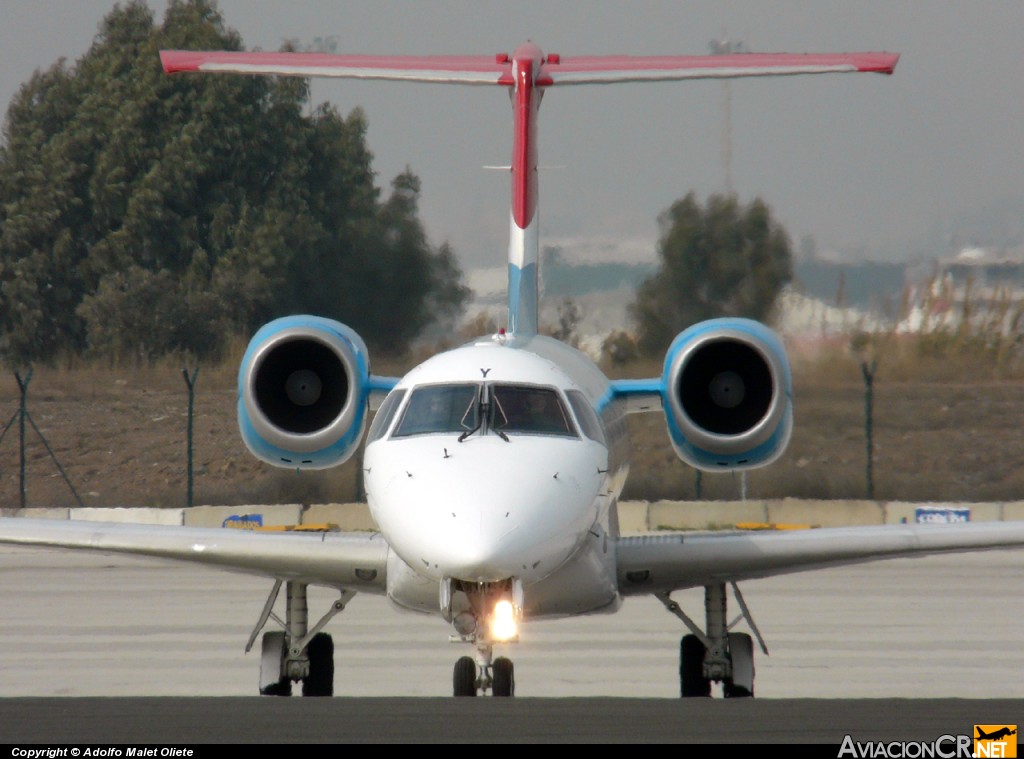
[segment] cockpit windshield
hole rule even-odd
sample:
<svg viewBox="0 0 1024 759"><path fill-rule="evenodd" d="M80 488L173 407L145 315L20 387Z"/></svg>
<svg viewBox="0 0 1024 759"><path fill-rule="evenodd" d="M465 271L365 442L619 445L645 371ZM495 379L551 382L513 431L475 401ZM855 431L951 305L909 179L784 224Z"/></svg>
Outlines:
<svg viewBox="0 0 1024 759"><path fill-rule="evenodd" d="M575 431L560 397L554 389L522 385L506 385L496 384L491 386L491 394L492 398L490 423L494 430L506 433L527 433L576 437Z"/></svg>
<svg viewBox="0 0 1024 759"><path fill-rule="evenodd" d="M510 433L577 437L575 426L560 395L554 388L525 385L487 383L479 384L425 385L414 389L392 437L407 437L417 435L439 433L456 433L460 435L460 442L477 433L484 434L492 432L507 440Z"/></svg>
<svg viewBox="0 0 1024 759"><path fill-rule="evenodd" d="M479 415L478 392L478 384L460 384L456 385L429 385L416 388L412 393L402 418L392 437L399 437L435 433L462 433L474 429L478 424Z"/></svg>

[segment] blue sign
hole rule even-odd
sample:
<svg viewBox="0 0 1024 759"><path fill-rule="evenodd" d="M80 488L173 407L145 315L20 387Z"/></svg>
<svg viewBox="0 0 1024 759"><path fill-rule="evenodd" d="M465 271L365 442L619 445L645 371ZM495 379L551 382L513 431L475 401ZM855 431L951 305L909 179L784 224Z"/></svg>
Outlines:
<svg viewBox="0 0 1024 759"><path fill-rule="evenodd" d="M917 507L915 510L915 522L920 523L961 523L970 521L970 507Z"/></svg>
<svg viewBox="0 0 1024 759"><path fill-rule="evenodd" d="M222 523L222 527L238 529L252 529L263 526L262 514L246 514L244 515L233 515L226 518Z"/></svg>

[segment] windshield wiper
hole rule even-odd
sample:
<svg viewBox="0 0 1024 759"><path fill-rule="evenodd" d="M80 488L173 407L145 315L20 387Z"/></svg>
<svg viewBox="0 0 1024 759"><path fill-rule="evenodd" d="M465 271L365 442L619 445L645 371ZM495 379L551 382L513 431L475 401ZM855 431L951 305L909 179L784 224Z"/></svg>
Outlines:
<svg viewBox="0 0 1024 759"><path fill-rule="evenodd" d="M489 417L490 409L490 400L489 391L487 385L483 385L481 389L478 408L478 422L472 429L468 429L459 436L458 441L460 443L464 442L468 437L478 431L482 430L482 434L486 434L487 429L485 425ZM509 442L508 436L501 430L494 428L495 433L499 435L505 442Z"/></svg>
<svg viewBox="0 0 1024 759"><path fill-rule="evenodd" d="M464 442L467 437L479 430L482 424L479 421L476 426L461 433L457 440L460 443Z"/></svg>

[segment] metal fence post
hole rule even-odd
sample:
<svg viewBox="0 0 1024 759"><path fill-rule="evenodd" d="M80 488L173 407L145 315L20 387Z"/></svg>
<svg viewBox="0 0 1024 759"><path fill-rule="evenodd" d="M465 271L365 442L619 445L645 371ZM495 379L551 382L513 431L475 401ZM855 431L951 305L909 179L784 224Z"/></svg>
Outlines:
<svg viewBox="0 0 1024 759"><path fill-rule="evenodd" d="M184 367L181 371L189 391L187 429L187 505L190 509L193 505L193 489L194 485L193 462L193 424L194 406L195 384L199 369L198 367L190 374Z"/></svg>
<svg viewBox="0 0 1024 759"><path fill-rule="evenodd" d="M866 443L866 472L867 500L874 500L873 465L873 384L876 368L876 362L872 361L869 366L868 362L862 362L861 367L865 385L865 421Z"/></svg>
<svg viewBox="0 0 1024 759"><path fill-rule="evenodd" d="M26 422L32 426L65 482L68 486L80 507L85 506L71 482L69 477L42 432L31 417L27 409L27 389L32 377L32 370L30 366L24 378L18 372L14 373L21 395L19 410L15 415L19 418L20 448L20 506L23 510L27 505L26 466ZM0 435L0 442L15 419L13 415L7 426Z"/></svg>
<svg viewBox="0 0 1024 759"><path fill-rule="evenodd" d="M19 421L19 451L20 473L20 508L25 510L27 501L26 486L26 429L27 407L27 389L32 377L33 369L29 367L24 379L18 371L14 373L20 392Z"/></svg>

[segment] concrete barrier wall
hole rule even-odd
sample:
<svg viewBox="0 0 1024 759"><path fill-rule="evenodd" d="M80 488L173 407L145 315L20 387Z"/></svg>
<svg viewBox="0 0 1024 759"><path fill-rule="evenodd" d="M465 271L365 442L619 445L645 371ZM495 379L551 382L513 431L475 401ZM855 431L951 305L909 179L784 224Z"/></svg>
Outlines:
<svg viewBox="0 0 1024 759"><path fill-rule="evenodd" d="M918 508L967 510L969 521L1024 521L1024 501L973 503L961 503L847 500L825 500L795 499L724 501L623 501L619 503L619 530L624 535L662 531L727 529L740 525L831 527L882 524L914 523ZM122 508L0 508L0 516L41 519L78 519L92 521L219 527L233 519L236 527L245 527L247 522L269 526L332 524L344 531L373 531L377 529L365 503L348 504L213 506L198 506L190 509Z"/></svg>
<svg viewBox="0 0 1024 759"><path fill-rule="evenodd" d="M768 501L766 522L771 524L804 525L812 527L829 527L871 525L883 524L884 510L881 502L862 500L842 500L822 501L786 498L788 499Z"/></svg>
<svg viewBox="0 0 1024 759"><path fill-rule="evenodd" d="M247 521L254 525L269 526L291 526L301 524L302 506L298 504L280 505L213 506L197 506L184 510L184 522L185 526L206 527L223 527L226 521L242 528Z"/></svg>
<svg viewBox="0 0 1024 759"><path fill-rule="evenodd" d="M5 508L0 510L0 516L5 517L12 517L36 519L44 519L65 520L69 519L69 508Z"/></svg>
<svg viewBox="0 0 1024 759"><path fill-rule="evenodd" d="M949 510L968 511L968 521L975 522L1000 521L1004 519L1013 519L1013 517L1004 517L1004 504L997 502L974 503L934 502L918 502L890 501L885 504L885 523L889 524L908 523L914 523L918 509L925 508L937 510ZM1024 520L1024 509L1015 518Z"/></svg>
<svg viewBox="0 0 1024 759"><path fill-rule="evenodd" d="M639 533L648 531L649 518L648 514L649 508L649 503L645 501L623 501L618 504L619 525L620 533L625 534Z"/></svg>
<svg viewBox="0 0 1024 759"><path fill-rule="evenodd" d="M1024 501L1007 502L959 503L852 500L818 500L793 498L761 501L620 501L620 529L623 535L664 530L704 530L730 528L740 524L763 524L767 526L793 526L826 527L914 523L919 507L967 510L969 521L1024 521Z"/></svg>
<svg viewBox="0 0 1024 759"><path fill-rule="evenodd" d="M306 525L319 524L331 524L336 525L343 531L374 531L378 529L370 514L366 504L358 503L349 503L347 504L317 504L311 505L302 513L302 524Z"/></svg>
<svg viewBox="0 0 1024 759"><path fill-rule="evenodd" d="M102 508L87 507L70 509L69 519L88 521L145 524L157 524L181 526L183 522L182 509L132 508Z"/></svg>
<svg viewBox="0 0 1024 759"><path fill-rule="evenodd" d="M1012 502L1003 502L1002 517L1003 521L1019 521L1024 520L1024 501L1016 501Z"/></svg>
<svg viewBox="0 0 1024 759"><path fill-rule="evenodd" d="M749 500L737 502L733 501L698 501L690 502L668 501L659 501L651 503L648 509L648 520L647 529L641 531L707 529L719 529L733 526L738 523L763 523L768 521L766 514L766 505L764 501Z"/></svg>

